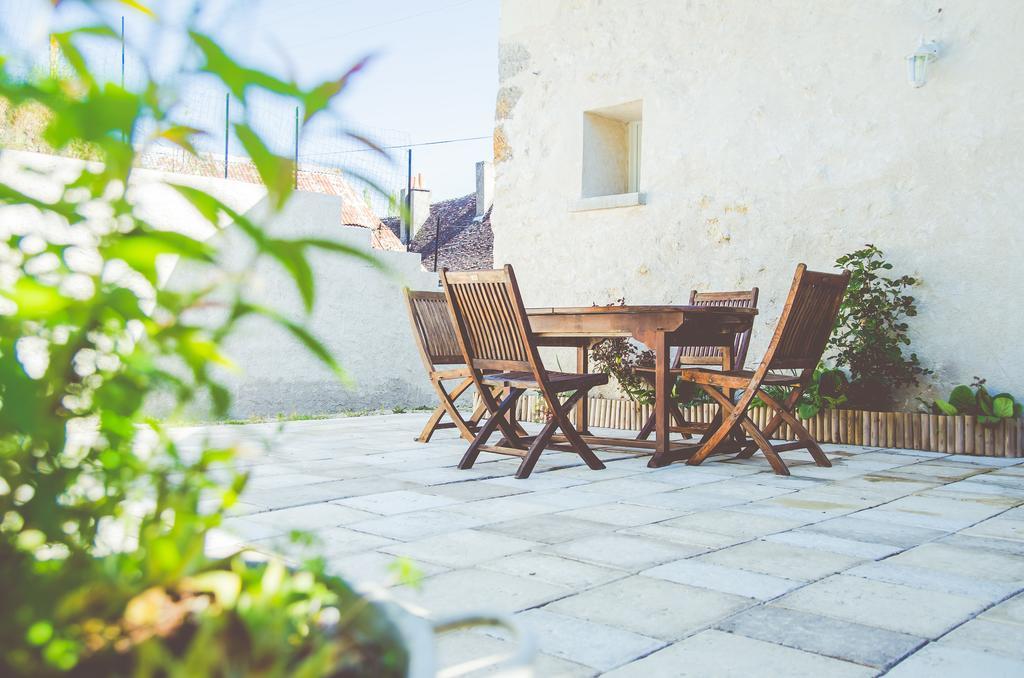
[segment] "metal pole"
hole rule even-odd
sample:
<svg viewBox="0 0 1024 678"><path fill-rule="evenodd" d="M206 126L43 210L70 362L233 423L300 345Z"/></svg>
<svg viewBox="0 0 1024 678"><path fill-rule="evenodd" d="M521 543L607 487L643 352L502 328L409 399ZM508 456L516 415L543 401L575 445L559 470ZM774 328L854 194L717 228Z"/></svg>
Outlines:
<svg viewBox="0 0 1024 678"><path fill-rule="evenodd" d="M433 269L436 274L438 268L438 254L440 235L440 214L439 212L435 220L435 237L433 259Z"/></svg>
<svg viewBox="0 0 1024 678"><path fill-rule="evenodd" d="M295 112L295 131L294 154L295 173L294 180L294 188L298 189L298 176L299 154L299 107L296 105Z"/></svg>
<svg viewBox="0 0 1024 678"><path fill-rule="evenodd" d="M230 93L226 93L225 98L225 124L224 147L224 178L228 179L228 168L229 162L228 158L229 146L229 133L230 125L229 121L230 107Z"/></svg>
<svg viewBox="0 0 1024 678"><path fill-rule="evenodd" d="M403 224L401 231L401 239L403 244L408 244L410 239L412 212L411 208L412 198L412 148L407 149L407 179L406 210L405 218L401 220Z"/></svg>
<svg viewBox="0 0 1024 678"><path fill-rule="evenodd" d="M123 15L121 18L121 86L123 90L125 86L125 19Z"/></svg>
<svg viewBox="0 0 1024 678"><path fill-rule="evenodd" d="M122 91L125 87L125 26L124 15L121 18L121 85ZM126 142L126 136L124 132L122 132L122 143Z"/></svg>

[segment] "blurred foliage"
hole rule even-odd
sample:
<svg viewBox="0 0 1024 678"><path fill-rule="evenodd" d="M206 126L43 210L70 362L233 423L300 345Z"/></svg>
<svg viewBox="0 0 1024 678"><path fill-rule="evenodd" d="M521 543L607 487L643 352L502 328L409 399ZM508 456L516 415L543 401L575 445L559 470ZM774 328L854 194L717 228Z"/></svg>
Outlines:
<svg viewBox="0 0 1024 678"><path fill-rule="evenodd" d="M0 56L0 111L7 120L25 118L48 150L100 161L82 164L76 176L44 175L56 190L42 197L0 181L0 397L0 675L272 676L401 675L405 653L376 609L313 563L304 572L284 568L279 562L251 563L239 556L215 562L204 556L204 540L242 493L247 477L235 471L233 448L179 446L160 422L145 415L144 403L156 392L173 394L176 415L198 399L211 403L213 417L227 414L231 399L215 369L232 367L221 347L243 319L259 315L282 326L341 377L342 370L326 348L299 322L246 300L248 274L229 274L218 268L220 242L158 229L143 217L127 190L139 148L131 142L141 119L156 121L154 136L191 152L203 131L177 123L174 90L150 78L138 92L95 79L81 42L119 39L98 10L95 23L52 35L69 68L18 78ZM285 206L292 189L292 159L275 155L248 122L248 97L260 90L291 99L305 111L305 120L334 114L329 106L361 65L310 89L237 62L210 37L190 26L183 38L190 43L179 75L203 73L234 93L241 116L234 126L264 180L275 209ZM273 257L290 274L308 312L317 293L308 254L320 249L378 264L371 255L329 240L276 238L213 196L191 187L175 186L184 203L190 203L215 230L232 222L262 257ZM217 282L203 289L169 290L158 286L157 266L169 256L210 271Z"/></svg>

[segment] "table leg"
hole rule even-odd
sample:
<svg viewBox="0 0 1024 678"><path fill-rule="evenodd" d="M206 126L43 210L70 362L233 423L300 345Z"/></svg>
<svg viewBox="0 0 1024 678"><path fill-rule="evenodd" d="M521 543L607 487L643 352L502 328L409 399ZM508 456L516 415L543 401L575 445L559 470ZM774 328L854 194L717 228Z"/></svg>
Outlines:
<svg viewBox="0 0 1024 678"><path fill-rule="evenodd" d="M659 330L655 344L655 414L656 418L655 431L656 446L653 454L648 463L649 468L663 466L669 463L670 435L670 393L671 383L669 370L670 348L667 341L667 335Z"/></svg>
<svg viewBox="0 0 1024 678"><path fill-rule="evenodd" d="M575 408L576 418L576 427L578 432L584 435L589 435L589 397L584 397L580 399ZM583 344L577 347L577 373L583 374L589 372L589 348L587 344Z"/></svg>

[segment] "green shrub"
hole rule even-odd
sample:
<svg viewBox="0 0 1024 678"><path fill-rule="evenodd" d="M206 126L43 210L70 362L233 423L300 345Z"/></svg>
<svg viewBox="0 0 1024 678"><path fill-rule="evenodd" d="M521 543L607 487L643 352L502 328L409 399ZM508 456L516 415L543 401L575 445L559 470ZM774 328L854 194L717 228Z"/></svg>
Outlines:
<svg viewBox="0 0 1024 678"><path fill-rule="evenodd" d="M235 471L232 448L181 449L159 421L146 417L142 404L157 391L172 393L178 412L205 393L216 417L227 413L231 398L212 368L231 364L220 348L242 319L258 315L280 324L337 374L342 370L331 355L301 324L248 300L248 276L224 276L212 288L171 291L158 287L156 259L169 255L216 270L221 253L216 244L154 227L132 202L127 190L137 150L130 142L142 119L156 123L155 136L191 152L203 132L177 121L174 84L150 80L137 92L97 80L79 46L84 40L104 40L117 47L118 34L109 26L94 24L53 35L71 68L40 77L18 78L0 56L0 96L6 115L28 106L42 116L45 145L61 153L87 148L102 164L83 166L76 176L49 175L58 191L41 199L0 182L0 210L34 211L39 218L66 222L68 228L40 231L16 221L0 240L0 581L0 675L274 675L402 675L405 657L388 628L362 598L312 564L304 571L286 570L280 563L250 564L240 556L213 562L204 555L204 538L241 494L247 477ZM231 91L240 117L234 129L258 169L275 208L282 208L292 191L292 160L275 155L250 123L249 95L268 92L301 105L308 119L332 115L328 107L353 72L308 89L236 62L209 37L193 29L182 37L201 59L197 69L182 65L183 77L200 70ZM183 186L173 188L215 228L232 221L263 255L275 258L291 275L308 311L316 292L307 253L323 249L379 265L375 258L333 241L270 237L262 227L205 192ZM197 310L214 307L225 311L220 322L197 321Z"/></svg>
<svg viewBox="0 0 1024 678"><path fill-rule="evenodd" d="M905 387L917 385L920 377L931 373L921 365L916 353L904 354L904 348L910 346L909 326L906 319L917 315L916 300L905 291L918 283L917 279L907 275L894 278L888 275L894 266L885 260L882 251L869 243L864 248L838 258L835 266L851 271L851 277L826 353L835 362L835 366L848 370L850 384L847 395L850 406L865 409L888 410L894 405L896 392Z"/></svg>

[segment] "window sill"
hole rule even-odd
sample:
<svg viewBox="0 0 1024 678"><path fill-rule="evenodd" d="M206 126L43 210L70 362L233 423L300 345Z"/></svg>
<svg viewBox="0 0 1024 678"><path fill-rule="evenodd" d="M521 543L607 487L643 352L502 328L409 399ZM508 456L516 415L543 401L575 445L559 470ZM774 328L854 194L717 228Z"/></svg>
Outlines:
<svg viewBox="0 0 1024 678"><path fill-rule="evenodd" d="M573 212L577 212L644 205L646 201L645 194L638 192L620 194L589 197L575 200L570 203L569 211Z"/></svg>

